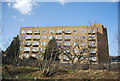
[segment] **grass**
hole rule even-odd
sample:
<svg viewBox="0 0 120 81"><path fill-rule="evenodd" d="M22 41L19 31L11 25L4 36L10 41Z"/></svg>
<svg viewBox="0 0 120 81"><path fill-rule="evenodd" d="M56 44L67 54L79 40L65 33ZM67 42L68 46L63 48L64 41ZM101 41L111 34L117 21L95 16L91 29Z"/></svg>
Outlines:
<svg viewBox="0 0 120 81"><path fill-rule="evenodd" d="M6 65L6 66L8 69L6 71L5 66L4 64L3 66L3 70L2 77L5 79L9 79L7 78L12 79L20 79L18 78L23 79L33 79L35 78L31 76L31 73L36 71L41 70L39 68L31 67L18 66ZM11 77L11 75L12 75L12 76Z"/></svg>
<svg viewBox="0 0 120 81"><path fill-rule="evenodd" d="M2 75L4 79L36 79L34 78L39 79L44 79L42 80L47 79L118 79L118 72L116 71L111 71L95 70L80 70L64 69L56 69L56 73L52 76L48 77L43 76L42 71L39 70L41 69L34 67L29 67L19 66L15 66L7 65L9 72L12 73L13 77L11 77L9 73L4 68L5 66L3 65L3 75Z"/></svg>

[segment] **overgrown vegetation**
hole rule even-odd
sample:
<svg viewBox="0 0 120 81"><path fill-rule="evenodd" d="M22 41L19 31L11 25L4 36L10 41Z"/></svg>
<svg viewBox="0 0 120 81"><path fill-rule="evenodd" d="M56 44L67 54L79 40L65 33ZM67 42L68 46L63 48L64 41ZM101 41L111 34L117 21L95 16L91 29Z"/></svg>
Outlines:
<svg viewBox="0 0 120 81"><path fill-rule="evenodd" d="M9 71L12 75L12 77L8 72L8 70L7 72L4 65L3 68L3 79L119 79L118 71L114 71L100 70L80 70L64 69L56 69L53 71L57 70L56 71L53 75L48 77L49 76L44 76L42 72L43 71L38 68L32 67L22 67L24 66L20 67L16 66L15 68L13 66L9 65L7 67ZM16 69L14 71L13 73L13 69Z"/></svg>
<svg viewBox="0 0 120 81"><path fill-rule="evenodd" d="M60 50L57 44L57 42L55 38L53 38L53 39L49 41L47 46L45 50L44 56L44 60L52 61L55 60L56 61L57 60L61 60L59 59L60 51Z"/></svg>
<svg viewBox="0 0 120 81"><path fill-rule="evenodd" d="M6 55L7 56L3 57L3 65L2 70L3 68L3 73L2 75L4 79L109 79L116 79L119 77L114 75L117 75L119 70L118 64L96 64L94 65L90 64L80 64L81 58L85 52L89 52L89 48L88 50L85 46L80 45L80 42L82 41L83 43L83 40L80 41L80 40L76 40L76 43L79 43L73 47L72 46L72 53L71 53L68 53L67 50L62 47L57 45L57 42L55 38L54 38L51 40L49 42L47 46L44 54L43 55L44 60L39 60L39 57L38 59L31 57L27 59L19 59L19 49L20 43L18 35L12 42L10 46L6 51ZM58 61L60 61L59 57L61 53L67 56L72 63L61 63ZM80 55L77 55L74 51L75 48L78 48L79 50ZM77 63L74 63L74 59L78 58L77 62L78 61ZM73 58L72 54L73 53L73 54L75 57ZM86 59L87 57L83 58ZM110 78L108 77L109 75L110 77ZM103 76L105 77L100 77Z"/></svg>

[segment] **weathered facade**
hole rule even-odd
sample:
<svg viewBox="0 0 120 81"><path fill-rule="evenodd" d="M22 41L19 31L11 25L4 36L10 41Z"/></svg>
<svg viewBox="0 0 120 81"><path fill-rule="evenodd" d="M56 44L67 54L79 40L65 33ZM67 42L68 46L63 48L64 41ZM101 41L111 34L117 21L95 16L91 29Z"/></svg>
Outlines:
<svg viewBox="0 0 120 81"><path fill-rule="evenodd" d="M21 42L20 49L20 58L29 58L30 56L35 57L37 57L43 54L47 45L47 44L53 37L58 41L58 45L60 45L64 48L69 52L70 52L71 54L73 50L77 55L77 52L79 55L79 48L74 48L74 51L73 48L73 47L79 43L81 46L89 48L89 52L84 53L85 56L92 56L91 60L95 63L102 62L108 62L109 60L108 40L107 35L107 31L106 27L105 27L101 24L94 24L91 26L72 26L48 27L21 27L20 32L20 33L19 37ZM60 59L61 57L61 62L64 62L64 59L68 59L67 58L64 54L62 55L61 53ZM85 60L81 61L84 62L85 62ZM79 39L79 42L75 42L78 41ZM90 59L85 59L88 60Z"/></svg>

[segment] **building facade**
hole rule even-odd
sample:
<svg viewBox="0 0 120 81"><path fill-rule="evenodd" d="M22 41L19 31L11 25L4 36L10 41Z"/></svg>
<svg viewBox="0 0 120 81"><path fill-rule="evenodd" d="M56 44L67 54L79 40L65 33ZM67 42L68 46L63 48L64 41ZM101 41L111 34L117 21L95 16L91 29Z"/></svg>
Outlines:
<svg viewBox="0 0 120 81"><path fill-rule="evenodd" d="M42 57L42 55L45 51L46 47L48 43L53 37L57 40L57 44L63 47L68 52L74 56L74 53L78 55L80 54L83 49L84 48L89 50L89 52L85 52L82 57L88 57L93 56L90 58L86 58L83 60L80 61L83 62L90 61L90 60L94 63L103 62L108 62L109 60L108 40L107 35L107 31L106 27L105 27L101 24L94 24L91 26L72 26L50 27L21 27L19 36L20 42L20 58L29 58L30 56L38 58L36 57ZM63 62L70 60L63 54L61 54L60 58L62 63Z"/></svg>

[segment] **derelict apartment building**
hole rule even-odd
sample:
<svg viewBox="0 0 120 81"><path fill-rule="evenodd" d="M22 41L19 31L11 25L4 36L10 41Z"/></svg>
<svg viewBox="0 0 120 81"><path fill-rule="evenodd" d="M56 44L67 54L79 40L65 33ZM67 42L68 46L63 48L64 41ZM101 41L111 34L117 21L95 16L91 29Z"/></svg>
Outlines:
<svg viewBox="0 0 120 81"><path fill-rule="evenodd" d="M107 31L106 27L105 27L101 24L94 24L91 26L72 26L48 27L21 27L19 36L21 44L20 45L20 58L29 58L30 56L35 57L37 58L39 54L39 58L41 53L41 56L45 51L47 45L49 41L50 40L54 37L57 41L58 46L59 45L61 45L69 52L73 51L72 50L71 47L73 47L78 44L77 40L80 40L79 44L84 47L85 46L89 48L90 52L91 53L85 53L84 56L88 56L92 55L91 60L91 61L95 63L102 62L108 62L109 60L108 42L107 35ZM63 55L61 54L60 58L62 63L63 62L64 62L68 60L68 59L63 53ZM74 52L79 54L79 50L76 46L76 48L74 48ZM86 62L87 58L86 59L81 62Z"/></svg>

